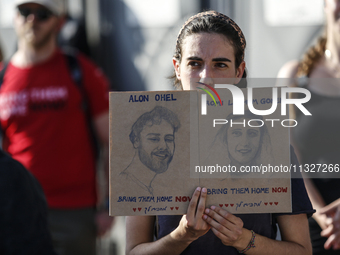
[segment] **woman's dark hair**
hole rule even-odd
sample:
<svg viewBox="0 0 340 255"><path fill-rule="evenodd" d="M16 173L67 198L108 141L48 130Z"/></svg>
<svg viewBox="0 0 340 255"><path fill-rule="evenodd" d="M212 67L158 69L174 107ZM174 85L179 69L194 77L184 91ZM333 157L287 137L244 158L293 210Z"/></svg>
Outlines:
<svg viewBox="0 0 340 255"><path fill-rule="evenodd" d="M175 52L173 57L177 59L180 63L182 58L182 49L183 43L186 37L191 35L200 33L204 32L209 33L215 33L219 34L224 35L231 44L234 50L235 56L235 68L238 68L244 59L245 52L246 42L245 38L241 30L235 22L227 16L223 14L219 13L215 11L208 11L199 13L189 18L185 23L181 29L178 35L177 39ZM183 89L182 88L181 82L177 79L175 71L174 74L169 78L174 79L174 86L179 89ZM242 78L247 78L246 71L244 71ZM243 79L243 82L247 79ZM243 83L242 87L245 87Z"/></svg>

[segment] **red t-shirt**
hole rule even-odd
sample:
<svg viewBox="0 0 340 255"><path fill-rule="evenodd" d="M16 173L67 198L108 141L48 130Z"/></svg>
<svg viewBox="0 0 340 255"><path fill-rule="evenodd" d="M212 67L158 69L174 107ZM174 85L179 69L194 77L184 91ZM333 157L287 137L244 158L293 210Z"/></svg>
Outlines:
<svg viewBox="0 0 340 255"><path fill-rule="evenodd" d="M9 64L5 73L3 84L0 91L0 121L4 136L3 146L6 151L33 173L40 182L44 190L50 208L75 208L95 206L96 200L95 160L84 110L81 106L82 97L79 89L72 79L66 58L59 49L46 61L30 67L22 69ZM108 83L102 72L83 56L79 54L78 58L82 71L83 85L87 92L91 114L93 118L108 111Z"/></svg>

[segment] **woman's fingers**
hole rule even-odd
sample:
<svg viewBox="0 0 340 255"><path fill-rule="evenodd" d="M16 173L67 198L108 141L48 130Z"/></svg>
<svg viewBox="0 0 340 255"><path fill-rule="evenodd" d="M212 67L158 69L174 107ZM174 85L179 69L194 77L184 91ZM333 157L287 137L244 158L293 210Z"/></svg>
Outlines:
<svg viewBox="0 0 340 255"><path fill-rule="evenodd" d="M334 225L333 226L332 224L327 227L327 228L322 231L321 232L321 236L326 237L328 237L333 234L335 230Z"/></svg>
<svg viewBox="0 0 340 255"><path fill-rule="evenodd" d="M197 209L197 210L196 214L197 218L201 220L204 212L205 210L205 206L207 195L207 190L206 188L202 188L198 204Z"/></svg>
<svg viewBox="0 0 340 255"><path fill-rule="evenodd" d="M188 218L193 219L196 217L199 219L201 219L205 209L205 205L207 196L207 190L208 189L204 188L197 187L195 191L194 192L188 207L187 216Z"/></svg>
<svg viewBox="0 0 340 255"><path fill-rule="evenodd" d="M195 218L197 205L201 195L201 188L199 187L197 187L193 194L190 202L188 207L187 214L187 218L189 219L193 219Z"/></svg>
<svg viewBox="0 0 340 255"><path fill-rule="evenodd" d="M332 234L327 240L324 245L324 248L327 250L333 247L333 245L336 245L336 240L338 236L334 234Z"/></svg>
<svg viewBox="0 0 340 255"><path fill-rule="evenodd" d="M226 226L228 225L230 227L239 226L243 227L243 221L238 217L219 207L213 206L205 211L209 213L209 216L213 218L222 224Z"/></svg>
<svg viewBox="0 0 340 255"><path fill-rule="evenodd" d="M189 240L195 240L199 237L203 235L210 229L210 225L205 222L202 217L204 213L205 207L205 203L207 195L207 189L198 187L194 192L188 207L187 214L183 216L180 225L180 232Z"/></svg>
<svg viewBox="0 0 340 255"><path fill-rule="evenodd" d="M340 203L340 198L336 200L324 207L319 210L318 212L322 214L326 214L328 216L333 217L334 213L339 209Z"/></svg>
<svg viewBox="0 0 340 255"><path fill-rule="evenodd" d="M241 219L230 213L218 207L212 206L209 210L208 207L205 211L206 215L202 217L212 228L215 235L222 240L222 242L228 245L232 244L237 241L242 234L243 222Z"/></svg>

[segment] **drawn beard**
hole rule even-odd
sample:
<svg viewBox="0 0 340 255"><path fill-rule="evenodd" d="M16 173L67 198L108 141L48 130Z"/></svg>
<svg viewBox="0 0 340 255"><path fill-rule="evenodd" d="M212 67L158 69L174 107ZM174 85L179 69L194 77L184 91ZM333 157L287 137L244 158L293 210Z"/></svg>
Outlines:
<svg viewBox="0 0 340 255"><path fill-rule="evenodd" d="M140 161L151 170L157 174L165 172L168 168L169 165L172 160L173 156L168 150L159 150L151 152L151 155L147 153L144 149L140 148L138 151Z"/></svg>

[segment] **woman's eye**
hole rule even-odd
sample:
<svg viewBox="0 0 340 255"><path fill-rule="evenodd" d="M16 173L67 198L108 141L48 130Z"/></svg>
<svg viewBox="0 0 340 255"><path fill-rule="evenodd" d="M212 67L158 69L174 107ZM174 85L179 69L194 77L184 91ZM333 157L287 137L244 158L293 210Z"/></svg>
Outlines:
<svg viewBox="0 0 340 255"><path fill-rule="evenodd" d="M224 63L216 63L216 65L218 68L222 68L229 67Z"/></svg>
<svg viewBox="0 0 340 255"><path fill-rule="evenodd" d="M190 66L194 66L192 67L200 66L199 62L193 61L192 61L187 64Z"/></svg>
<svg viewBox="0 0 340 255"><path fill-rule="evenodd" d="M252 137L257 137L258 136L258 132L256 131L249 130L248 133L249 136Z"/></svg>
<svg viewBox="0 0 340 255"><path fill-rule="evenodd" d="M232 134L234 137L238 137L242 135L242 132L238 131L233 131Z"/></svg>

